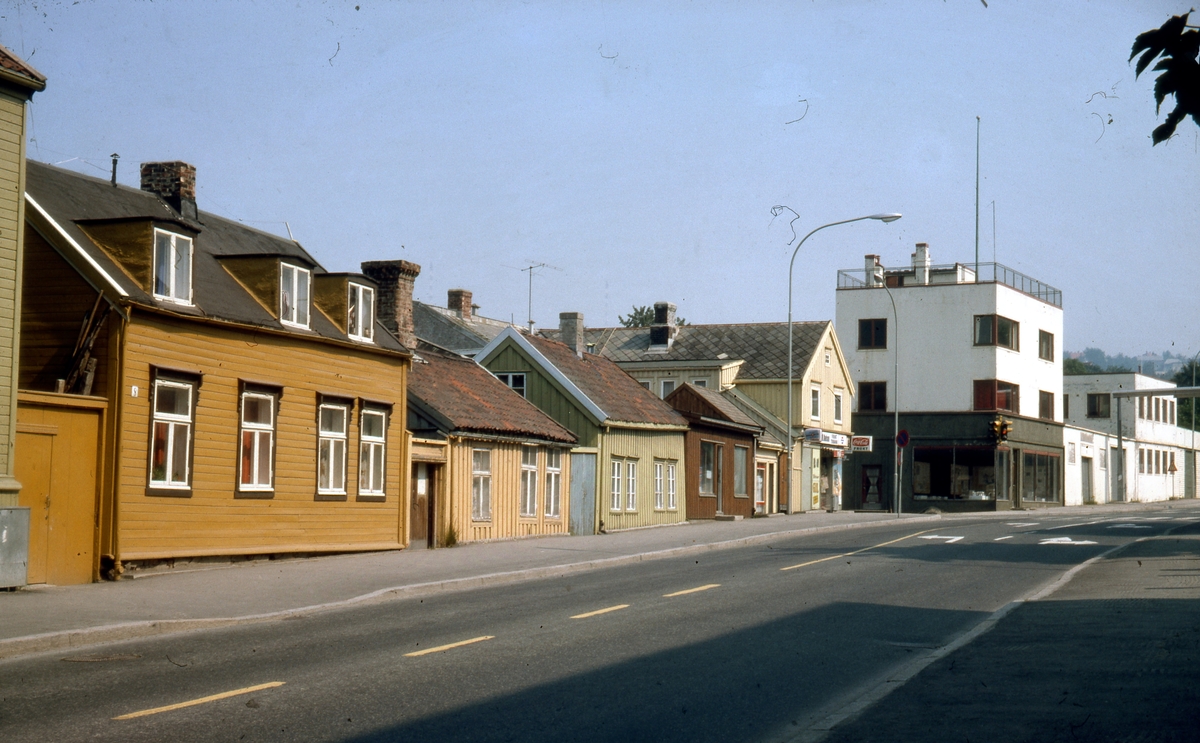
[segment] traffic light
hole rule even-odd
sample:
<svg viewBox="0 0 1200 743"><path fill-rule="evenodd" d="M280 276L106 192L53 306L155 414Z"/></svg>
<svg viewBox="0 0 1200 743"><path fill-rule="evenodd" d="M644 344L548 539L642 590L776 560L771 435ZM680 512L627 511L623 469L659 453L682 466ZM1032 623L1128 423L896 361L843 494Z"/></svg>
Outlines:
<svg viewBox="0 0 1200 743"><path fill-rule="evenodd" d="M1012 430L1012 423L1009 419L1000 419L999 440L1002 441L1006 441Z"/></svg>
<svg viewBox="0 0 1200 743"><path fill-rule="evenodd" d="M1002 424L1000 419L996 418L990 422L989 429L991 437L997 441L1001 441L1001 434Z"/></svg>

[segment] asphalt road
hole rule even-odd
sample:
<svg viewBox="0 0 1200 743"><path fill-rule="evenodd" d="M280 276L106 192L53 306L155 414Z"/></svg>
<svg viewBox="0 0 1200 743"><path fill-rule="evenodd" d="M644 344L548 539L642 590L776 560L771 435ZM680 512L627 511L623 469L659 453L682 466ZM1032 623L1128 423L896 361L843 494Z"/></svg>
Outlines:
<svg viewBox="0 0 1200 743"><path fill-rule="evenodd" d="M1090 518L1085 508L812 534L684 559L663 560L500 587L368 605L271 623L134 641L0 662L0 737L5 741L322 741L461 740L716 741L813 739L813 725L984 621L997 611L1052 584L1072 568L1117 545L1200 520L1200 509L1176 508L1134 518Z"/></svg>

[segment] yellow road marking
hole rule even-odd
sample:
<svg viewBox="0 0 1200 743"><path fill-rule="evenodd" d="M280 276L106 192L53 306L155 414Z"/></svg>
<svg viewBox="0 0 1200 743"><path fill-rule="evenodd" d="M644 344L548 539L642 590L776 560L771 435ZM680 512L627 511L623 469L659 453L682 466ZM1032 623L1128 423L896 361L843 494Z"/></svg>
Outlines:
<svg viewBox="0 0 1200 743"><path fill-rule="evenodd" d="M784 571L791 570L823 562L857 554L889 545L927 533L935 530L931 529L918 532L893 540L854 551L818 559L795 565L782 568L779 570Z"/></svg>
<svg viewBox="0 0 1200 743"><path fill-rule="evenodd" d="M416 657L439 652L456 648L471 644L494 639L494 636L482 636L474 638L427 649L404 654L407 657Z"/></svg>
<svg viewBox="0 0 1200 743"><path fill-rule="evenodd" d="M631 605L626 604L622 604L594 611L572 616L569 618L574 619L579 619L586 618L627 608Z"/></svg>
<svg viewBox="0 0 1200 743"><path fill-rule="evenodd" d="M715 588L720 586L720 584L709 584L705 585L672 593L666 594L663 597L674 597L699 592Z"/></svg>
<svg viewBox="0 0 1200 743"><path fill-rule="evenodd" d="M282 686L286 682L276 681L221 693L185 702L140 711L111 718L115 720L124 720L137 718L174 710L189 707L270 688Z"/></svg>

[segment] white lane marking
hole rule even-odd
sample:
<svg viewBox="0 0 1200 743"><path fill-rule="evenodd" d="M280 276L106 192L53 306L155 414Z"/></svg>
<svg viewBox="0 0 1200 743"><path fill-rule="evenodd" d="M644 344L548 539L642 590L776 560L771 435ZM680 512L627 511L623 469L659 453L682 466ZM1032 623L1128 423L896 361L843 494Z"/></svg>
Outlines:
<svg viewBox="0 0 1200 743"><path fill-rule="evenodd" d="M1075 523L1052 527L1048 527L1045 531L1070 528L1087 525L1093 525L1105 521L1102 519L1100 520Z"/></svg>
<svg viewBox="0 0 1200 743"><path fill-rule="evenodd" d="M962 536L952 536L930 535L925 536L921 536L920 539L932 540L937 539L946 540L945 544L952 544L965 538Z"/></svg>
<svg viewBox="0 0 1200 743"><path fill-rule="evenodd" d="M1006 535L1008 536L1003 536L995 539L992 541L1000 541L1014 538L1011 536L1013 535Z"/></svg>
<svg viewBox="0 0 1200 743"><path fill-rule="evenodd" d="M1135 520L1141 521L1155 521L1168 520L1172 517L1164 516L1157 517L1140 517Z"/></svg>
<svg viewBox="0 0 1200 743"><path fill-rule="evenodd" d="M1149 529L1153 527L1146 525L1140 525L1129 523L1123 523L1108 526L1107 529Z"/></svg>
<svg viewBox="0 0 1200 743"><path fill-rule="evenodd" d="M1088 540L1073 540L1069 537L1060 537L1056 538L1050 538L1039 541L1040 545L1054 544L1069 545L1092 545L1097 544L1097 542Z"/></svg>
<svg viewBox="0 0 1200 743"><path fill-rule="evenodd" d="M1014 523L1008 523L1007 526L1018 527L1025 527L1038 526L1041 522L1016 522Z"/></svg>

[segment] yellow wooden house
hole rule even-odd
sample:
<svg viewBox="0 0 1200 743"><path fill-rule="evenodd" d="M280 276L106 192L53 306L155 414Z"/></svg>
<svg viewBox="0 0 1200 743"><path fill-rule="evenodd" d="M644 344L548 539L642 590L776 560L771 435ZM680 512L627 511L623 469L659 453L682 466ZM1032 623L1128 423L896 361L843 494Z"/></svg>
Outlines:
<svg viewBox="0 0 1200 743"><path fill-rule="evenodd" d="M362 274L328 273L297 243L196 209L194 167L180 162L143 164L140 190L29 161L26 191L26 249L20 385L41 410L34 425L49 433L74 425L61 411L90 405L103 411L92 456L72 455L73 468L94 474L94 494L53 482L54 467L36 487L73 493L73 512L91 527L49 555L42 581L79 582L121 569L189 558L390 549L406 546L408 535L405 392L412 354L375 319L376 282Z"/></svg>

